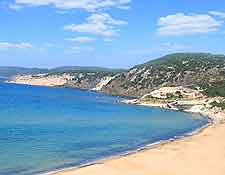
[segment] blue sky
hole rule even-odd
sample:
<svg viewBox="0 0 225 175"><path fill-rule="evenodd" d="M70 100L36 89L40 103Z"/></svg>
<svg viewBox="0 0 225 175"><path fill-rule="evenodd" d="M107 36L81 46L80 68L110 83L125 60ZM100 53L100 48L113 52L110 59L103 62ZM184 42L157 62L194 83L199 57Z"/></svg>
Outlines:
<svg viewBox="0 0 225 175"><path fill-rule="evenodd" d="M50 67L70 65L89 66L97 66L127 68L132 66L169 53L178 52L208 52L221 54L225 54L225 4L224 0L217 0L216 2L211 0L152 0L0 0L0 66Z"/></svg>

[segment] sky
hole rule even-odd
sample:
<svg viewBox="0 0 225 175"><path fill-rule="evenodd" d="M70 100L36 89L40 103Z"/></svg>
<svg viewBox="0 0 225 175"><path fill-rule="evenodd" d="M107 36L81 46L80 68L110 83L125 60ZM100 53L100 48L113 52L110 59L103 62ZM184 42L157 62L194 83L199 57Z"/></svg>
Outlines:
<svg viewBox="0 0 225 175"><path fill-rule="evenodd" d="M0 66L46 67L71 66L96 66L116 68L128 68L170 53L179 52L208 52L218 54L225 54L225 4L224 0L148 0L0 0Z"/></svg>

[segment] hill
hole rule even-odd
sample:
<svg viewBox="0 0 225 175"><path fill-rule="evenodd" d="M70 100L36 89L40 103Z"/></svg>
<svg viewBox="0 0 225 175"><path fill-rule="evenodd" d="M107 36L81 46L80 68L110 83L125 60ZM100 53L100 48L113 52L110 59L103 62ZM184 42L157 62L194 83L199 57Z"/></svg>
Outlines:
<svg viewBox="0 0 225 175"><path fill-rule="evenodd" d="M62 73L69 72L110 72L115 73L127 71L124 69L114 69L110 68L98 67L90 67L92 66L88 67L84 66L85 67L81 66L63 66L65 67L60 67L54 68L49 70L49 72L55 73L59 72L57 73L64 72Z"/></svg>
<svg viewBox="0 0 225 175"><path fill-rule="evenodd" d="M20 83L34 82L38 79L40 86L44 81L46 85L48 81L52 81L56 78L62 80L59 82L65 82L62 86L73 87L84 89L96 89L102 92L116 95L140 97L162 87L180 86L187 87L194 89L200 89L208 96L225 96L225 55L217 55L206 53L175 53L138 65L128 70L116 69L111 69L96 67L76 67L78 66L61 67L52 69L48 69L45 75L26 77L19 77L13 81L15 82L20 81Z"/></svg>
<svg viewBox="0 0 225 175"><path fill-rule="evenodd" d="M4 66L0 67L0 76L9 77L17 75L37 74L43 73L54 74L59 74L67 72L75 72L73 73L80 72L109 72L114 73L123 72L126 70L122 69L114 69L98 67L88 67L74 66L70 66L60 67L49 69L32 68L16 67L2 67Z"/></svg>
<svg viewBox="0 0 225 175"><path fill-rule="evenodd" d="M44 73L48 71L48 69L31 68L15 67L2 67L4 66L0 67L0 76L8 77L20 74L33 74Z"/></svg>
<svg viewBox="0 0 225 175"><path fill-rule="evenodd" d="M119 75L112 81L103 88L103 91L108 93L120 95L137 96L141 96L152 91L153 90L165 86L185 86L195 88L199 87L204 89L205 93L211 96L221 95L225 95L225 77L225 55L216 55L205 53L177 53L165 56L134 67L128 71Z"/></svg>

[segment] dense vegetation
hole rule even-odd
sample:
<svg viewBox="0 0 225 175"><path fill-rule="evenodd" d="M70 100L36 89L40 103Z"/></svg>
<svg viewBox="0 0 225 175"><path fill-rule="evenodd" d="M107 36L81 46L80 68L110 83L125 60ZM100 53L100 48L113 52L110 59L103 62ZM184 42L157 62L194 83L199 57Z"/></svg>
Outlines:
<svg viewBox="0 0 225 175"><path fill-rule="evenodd" d="M215 64L224 63L225 56L223 55L215 55L208 53L174 53L176 54L172 54L161 57L161 58L150 61L138 66L153 65L172 65L176 65L176 67L184 68L184 64L186 66L189 66L185 68L189 68L189 69L197 67L195 66L200 66L200 67L209 64ZM189 61L189 63L190 64L186 65L182 62L185 61L185 62ZM203 65L202 64L203 62Z"/></svg>
<svg viewBox="0 0 225 175"><path fill-rule="evenodd" d="M222 109L223 110L225 110L225 102L217 102L215 101L211 103L212 107L218 107Z"/></svg>
<svg viewBox="0 0 225 175"><path fill-rule="evenodd" d="M205 96L206 95L211 97L222 96L220 97L225 97L225 81L218 81L220 82L215 82L209 85L207 85L203 86Z"/></svg>

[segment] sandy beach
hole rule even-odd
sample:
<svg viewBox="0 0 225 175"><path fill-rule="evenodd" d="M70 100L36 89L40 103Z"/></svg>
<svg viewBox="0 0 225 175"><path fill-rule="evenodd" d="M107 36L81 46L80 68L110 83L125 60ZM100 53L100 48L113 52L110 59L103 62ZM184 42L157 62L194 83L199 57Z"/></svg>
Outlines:
<svg viewBox="0 0 225 175"><path fill-rule="evenodd" d="M225 141L224 137L225 131L225 124L223 123L221 124L211 125L197 134L192 136L177 140L164 144L126 156L100 161L96 164L82 168L65 170L57 173L53 173L53 175L225 175Z"/></svg>
<svg viewBox="0 0 225 175"><path fill-rule="evenodd" d="M67 75L68 74L64 74L61 76L55 75L49 76L45 76L45 74L39 74L35 76L29 75L18 75L14 77L13 77L9 80L5 81L8 83L21 84L37 86L50 86L48 87L60 86L64 85L70 78L71 80L71 76Z"/></svg>

